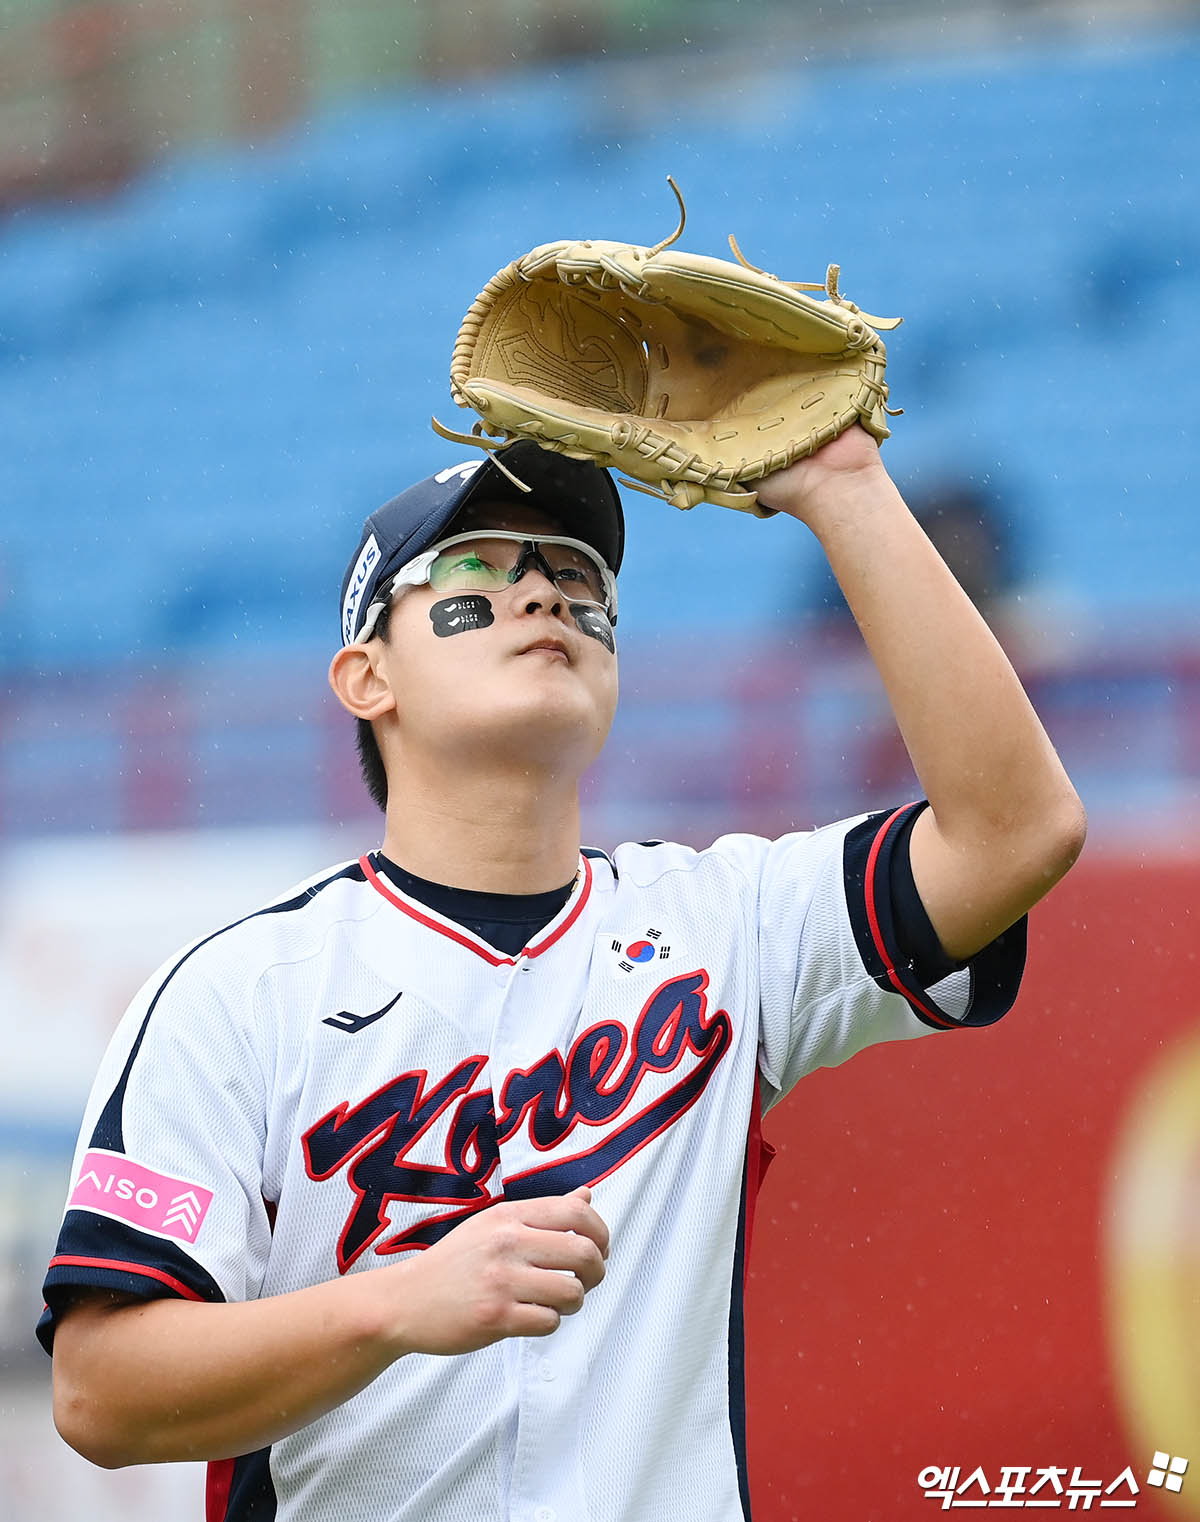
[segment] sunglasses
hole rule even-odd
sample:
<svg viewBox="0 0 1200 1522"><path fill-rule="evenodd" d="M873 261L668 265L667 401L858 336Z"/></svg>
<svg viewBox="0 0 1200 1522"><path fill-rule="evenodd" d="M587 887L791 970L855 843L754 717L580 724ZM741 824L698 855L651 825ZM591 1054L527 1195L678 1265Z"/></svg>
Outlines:
<svg viewBox="0 0 1200 1522"><path fill-rule="evenodd" d="M440 542L407 563L380 590L367 609L356 644L369 640L384 609L404 587L430 584L436 591L451 594L471 592L500 592L519 581L531 567L541 572L569 602L596 605L615 626L617 611L617 589L614 575L592 547L571 537L491 530L458 534Z"/></svg>

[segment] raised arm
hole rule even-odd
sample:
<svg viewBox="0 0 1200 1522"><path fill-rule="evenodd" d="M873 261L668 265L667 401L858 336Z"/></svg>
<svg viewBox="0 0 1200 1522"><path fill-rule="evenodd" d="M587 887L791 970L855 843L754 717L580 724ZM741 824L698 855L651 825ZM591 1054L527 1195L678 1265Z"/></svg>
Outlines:
<svg viewBox="0 0 1200 1522"><path fill-rule="evenodd" d="M1082 849L1086 828L1084 809L1004 652L913 516L888 475L874 440L857 425L811 456L763 480L760 501L807 524L822 545L884 683L900 731L930 807L916 820L911 837L911 863L917 889L945 951L957 960L969 958L1020 917L1064 875Z"/></svg>
<svg viewBox="0 0 1200 1522"><path fill-rule="evenodd" d="M413 1259L279 1296L242 1303L209 1304L176 1299L132 1301L93 1290L63 1315L54 1348L54 1418L60 1433L81 1455L106 1468L142 1463L229 1458L260 1449L310 1423L359 1392L395 1360L409 1352L450 1355L469 1352L510 1336L545 1336L581 1307L585 1293L603 1279L608 1230L590 1204L590 1190L578 1189L572 1195L496 1205L473 1217Z"/></svg>

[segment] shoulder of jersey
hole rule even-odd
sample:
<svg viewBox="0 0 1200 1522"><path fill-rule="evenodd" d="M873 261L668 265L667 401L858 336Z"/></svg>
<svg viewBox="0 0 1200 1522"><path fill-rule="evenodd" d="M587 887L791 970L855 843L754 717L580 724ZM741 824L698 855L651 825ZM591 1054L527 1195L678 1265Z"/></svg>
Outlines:
<svg viewBox="0 0 1200 1522"><path fill-rule="evenodd" d="M709 846L699 849L678 843L656 840L621 844L612 854L614 874L619 882L625 880L639 886L647 886L671 872L692 873L703 867L720 864L744 877L756 877L763 854L770 844L764 837L734 834L720 837Z"/></svg>
<svg viewBox="0 0 1200 1522"><path fill-rule="evenodd" d="M373 892L363 892L367 885L361 867L356 859L331 867L298 883L265 904L215 928L177 950L150 979L148 987L173 980L177 974L214 978L232 974L239 982L278 961L299 960L313 953L327 937L331 925L340 919L365 919L384 902Z"/></svg>

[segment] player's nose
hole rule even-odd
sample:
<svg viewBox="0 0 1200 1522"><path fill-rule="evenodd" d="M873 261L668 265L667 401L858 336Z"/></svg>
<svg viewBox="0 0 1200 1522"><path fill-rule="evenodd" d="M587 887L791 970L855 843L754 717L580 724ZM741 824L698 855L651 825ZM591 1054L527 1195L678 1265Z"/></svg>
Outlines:
<svg viewBox="0 0 1200 1522"><path fill-rule="evenodd" d="M530 614L545 611L556 614L561 613L565 605L565 600L556 585L538 568L530 567L521 578L517 586L519 605L525 614Z"/></svg>

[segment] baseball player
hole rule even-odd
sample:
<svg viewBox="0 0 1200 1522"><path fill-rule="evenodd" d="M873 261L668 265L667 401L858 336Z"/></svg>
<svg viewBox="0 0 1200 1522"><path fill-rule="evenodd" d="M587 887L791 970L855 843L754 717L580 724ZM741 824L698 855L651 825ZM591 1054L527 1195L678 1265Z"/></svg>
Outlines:
<svg viewBox="0 0 1200 1522"><path fill-rule="evenodd" d="M617 700L617 580L625 535L619 499L607 472L522 442L414 485L369 517L343 582L333 689L357 723L368 786L387 814L382 847L325 872L175 954L140 991L111 1043L86 1111L39 1334L54 1356L55 1421L70 1444L100 1465L207 1459L209 1522L671 1522L726 1522L749 1516L742 1367L742 1284L765 1153L758 1120L806 1074L877 1042L991 1024L1011 1006L1023 971L1026 912L1068 868L1083 844L1082 808L1004 655L905 507L867 433L857 427L760 484L760 499L817 535L873 653L926 796L776 841L732 833L702 851L664 842L580 850L578 781L603 746Z"/></svg>

